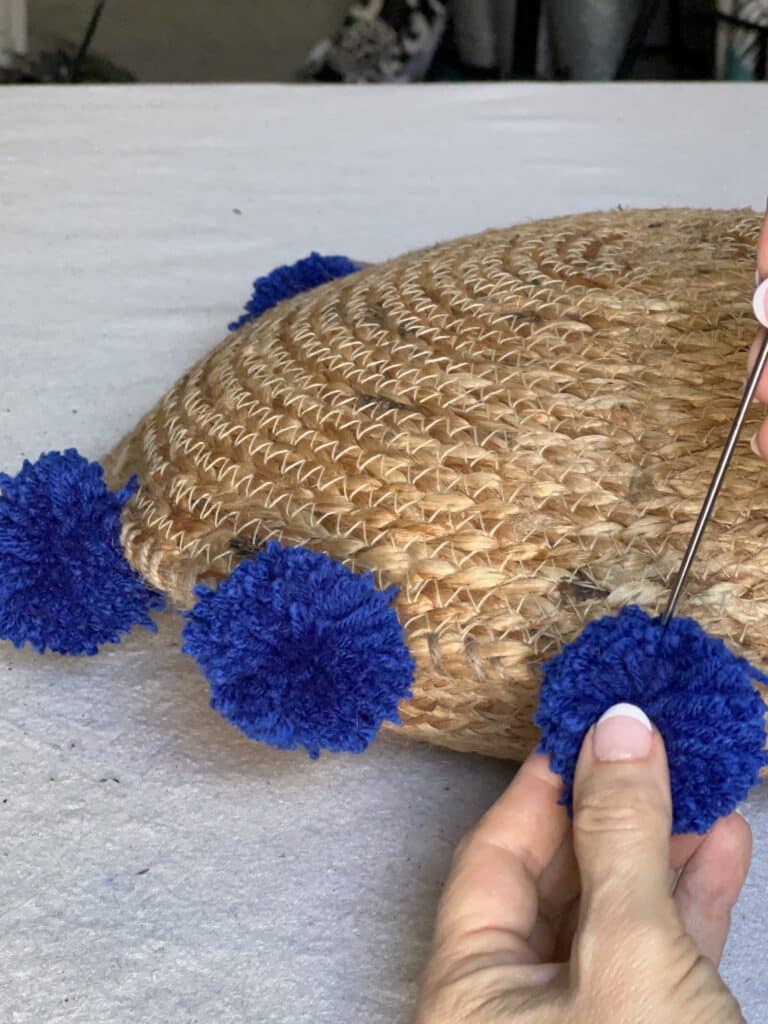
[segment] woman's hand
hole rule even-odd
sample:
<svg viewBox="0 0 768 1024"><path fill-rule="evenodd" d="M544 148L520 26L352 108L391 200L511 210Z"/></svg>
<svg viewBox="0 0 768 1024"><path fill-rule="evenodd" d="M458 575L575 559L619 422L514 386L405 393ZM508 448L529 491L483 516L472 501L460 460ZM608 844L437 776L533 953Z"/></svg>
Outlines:
<svg viewBox="0 0 768 1024"><path fill-rule="evenodd" d="M748 372L751 372L757 358L768 323L768 285L765 284L756 297L758 308L754 311L764 326L758 328L748 356ZM758 285L768 280L768 211L767 209L757 247L757 272L756 279ZM768 458L768 418L755 434L751 442L753 450L762 457ZM764 403L768 402L768 374L764 373L757 389L757 399Z"/></svg>
<svg viewBox="0 0 768 1024"><path fill-rule="evenodd" d="M746 877L751 854L751 831L738 813L719 821L707 835L670 838L671 808L668 768L662 739L638 708L620 704L587 733L576 771L573 827L559 801L562 787L543 756L533 755L520 769L511 786L458 847L438 912L432 956L423 978L416 1024L724 1024L743 1021L740 1009L716 970L728 932L731 912Z"/></svg>

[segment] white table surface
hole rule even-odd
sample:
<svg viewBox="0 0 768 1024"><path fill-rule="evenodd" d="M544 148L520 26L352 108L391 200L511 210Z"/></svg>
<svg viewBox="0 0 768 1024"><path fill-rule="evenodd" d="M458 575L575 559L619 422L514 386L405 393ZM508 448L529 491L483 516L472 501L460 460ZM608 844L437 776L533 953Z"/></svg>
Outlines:
<svg viewBox="0 0 768 1024"><path fill-rule="evenodd" d="M388 88L232 86L3 89L0 98L0 467L14 472L22 457L70 444L95 457L114 442L183 369L217 340L247 297L254 276L315 249L374 261L441 238L534 217L622 205L763 206L768 184L765 85L487 85ZM249 743L208 709L205 683L178 650L178 621L169 615L156 638L140 632L96 659L41 658L0 645L0 1020L20 1024L162 1024L282 1022L406 1024L427 946L434 907L455 841L509 781L510 765L411 744L396 736L380 740L364 756L309 759ZM735 919L723 970L753 1024L765 1020L768 1006L768 798L758 791L745 809L755 831L755 861Z"/></svg>

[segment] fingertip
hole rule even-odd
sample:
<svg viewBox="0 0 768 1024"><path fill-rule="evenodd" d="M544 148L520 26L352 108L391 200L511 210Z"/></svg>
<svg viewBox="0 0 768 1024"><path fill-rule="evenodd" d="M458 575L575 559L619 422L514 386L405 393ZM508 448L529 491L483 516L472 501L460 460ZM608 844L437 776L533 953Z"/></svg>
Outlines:
<svg viewBox="0 0 768 1024"><path fill-rule="evenodd" d="M600 744L596 738L599 724L591 728L585 737L576 767L573 797L574 847L582 884L582 905L590 910L593 923L609 916L615 923L618 903L625 921L642 918L654 906L662 920L671 908L669 873L672 806L666 755L662 736L652 724L650 729L635 716L628 719L644 730L648 741L643 756L623 756L600 759ZM615 733L610 739L613 754L620 751ZM613 724L619 716L615 715L606 721Z"/></svg>
<svg viewBox="0 0 768 1024"><path fill-rule="evenodd" d="M724 865L729 865L733 881L738 880L738 890L739 892L748 873L752 855L753 843L753 835L750 825L739 812L735 811L729 816L719 819L712 828L713 842L717 849L719 858Z"/></svg>
<svg viewBox="0 0 768 1024"><path fill-rule="evenodd" d="M764 331L760 330L757 334L749 350L747 361L747 374L751 374L756 362L763 343L764 335ZM762 375L755 392L755 399L759 402L764 403L768 402L768 372L764 372Z"/></svg>
<svg viewBox="0 0 768 1024"><path fill-rule="evenodd" d="M707 834L697 853L692 857L689 866L691 876L701 898L712 908L723 906L730 908L735 904L748 873L752 855L752 834L750 826L737 811L716 822Z"/></svg>
<svg viewBox="0 0 768 1024"><path fill-rule="evenodd" d="M768 458L768 420L765 420L753 435L750 441L750 446L753 453L763 459Z"/></svg>
<svg viewBox="0 0 768 1024"><path fill-rule="evenodd" d="M614 756L600 759L601 743L597 735L602 722L611 725L612 756L616 754L618 741L614 729L621 705L607 714L587 731L577 762L573 788L574 830L578 848L584 849L586 833L593 833L588 838L589 845L599 844L605 847L605 871L613 870L615 851L634 838L642 845L647 842L658 852L664 849L664 856L655 867L668 871L672 805L668 765L664 741L657 728L644 714L630 717L629 722L644 729L650 742L638 756L637 735L633 741L632 757ZM605 832L602 840L594 834Z"/></svg>
<svg viewBox="0 0 768 1024"><path fill-rule="evenodd" d="M687 933L695 942L701 953L718 964L729 932L732 910L738 900L749 870L752 848L752 834L748 823L737 811L717 821L686 865L679 879L674 898Z"/></svg>
<svg viewBox="0 0 768 1024"><path fill-rule="evenodd" d="M753 312L755 317L762 326L768 327L768 278L766 278L758 286L755 291L753 297Z"/></svg>
<svg viewBox="0 0 768 1024"><path fill-rule="evenodd" d="M551 769L549 755L535 749L519 767L516 778L522 774L549 785L558 790L562 790L562 778Z"/></svg>
<svg viewBox="0 0 768 1024"><path fill-rule="evenodd" d="M759 236L757 246L757 268L758 278L761 279L768 277L768 209L767 207Z"/></svg>
<svg viewBox="0 0 768 1024"><path fill-rule="evenodd" d="M655 762L660 759L659 763L666 768L666 753L663 738L654 724L642 709L634 705L622 703L610 708L589 728L584 737L576 766L576 779L603 762L608 766L613 762ZM621 739L624 732L628 733L626 748L622 749Z"/></svg>
<svg viewBox="0 0 768 1024"><path fill-rule="evenodd" d="M608 709L597 722L593 735L593 750L597 760L607 762L632 761L642 761L650 756L653 743L653 728L649 718L642 709L633 704L621 703Z"/></svg>
<svg viewBox="0 0 768 1024"><path fill-rule="evenodd" d="M562 802L563 784L560 776L551 771L548 756L534 751L521 765L509 785L478 822L472 833L472 842L486 842L504 848L526 863L533 874L541 872L559 847L568 829L568 813Z"/></svg>

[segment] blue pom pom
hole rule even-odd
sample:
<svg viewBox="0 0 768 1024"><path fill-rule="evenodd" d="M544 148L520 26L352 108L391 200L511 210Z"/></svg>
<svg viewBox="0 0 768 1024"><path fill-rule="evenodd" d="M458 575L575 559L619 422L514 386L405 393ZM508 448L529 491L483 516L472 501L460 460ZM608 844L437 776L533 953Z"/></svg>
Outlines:
<svg viewBox="0 0 768 1024"><path fill-rule="evenodd" d="M415 665L404 643L403 632L392 603L396 590L377 591L371 574L357 575L326 555L301 548L283 548L273 540L255 559L242 562L216 590L197 587L198 602L190 613L184 631L184 650L198 661L212 689L211 706L249 737L287 750L303 746L313 758L322 750L360 752L370 743L384 720L399 722L397 703L409 694Z"/></svg>
<svg viewBox="0 0 768 1024"><path fill-rule="evenodd" d="M290 266L280 266L267 275L257 279L254 283L252 296L245 306L246 312L238 319L229 325L230 332L255 319L281 301L335 279L349 275L360 270L360 266L343 256L323 256L314 252L307 257Z"/></svg>
<svg viewBox="0 0 768 1024"><path fill-rule="evenodd" d="M86 460L74 450L46 453L34 464L26 460L16 478L0 473L0 637L21 648L28 642L41 653L47 649L64 654L95 654L100 644L117 641L136 624L156 629L148 613L163 606L163 597L149 588L129 566L119 545L121 510L136 488L135 481L117 494L106 489L101 466Z"/></svg>
<svg viewBox="0 0 768 1024"><path fill-rule="evenodd" d="M666 628L635 606L586 626L581 635L545 665L536 722L541 731L541 749L550 756L552 769L564 778L564 801L571 810L575 763L587 729L612 705L625 701L643 708L665 740L670 769L675 833L704 832L720 817L730 814L757 781L759 771L766 764L764 716L766 707L752 682L768 683L768 679L745 660L734 655L721 640L710 637L691 619L673 619Z"/></svg>

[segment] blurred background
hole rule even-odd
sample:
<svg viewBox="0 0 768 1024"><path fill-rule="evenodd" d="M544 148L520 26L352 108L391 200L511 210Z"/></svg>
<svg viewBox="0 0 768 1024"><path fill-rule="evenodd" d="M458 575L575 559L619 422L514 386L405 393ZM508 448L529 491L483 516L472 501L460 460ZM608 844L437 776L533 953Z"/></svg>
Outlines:
<svg viewBox="0 0 768 1024"><path fill-rule="evenodd" d="M128 81L147 82L271 81L382 82L459 81L487 79L591 80L640 79L694 79L765 80L768 43L768 0L360 0L163 0L0 0L0 81L4 83Z"/></svg>

